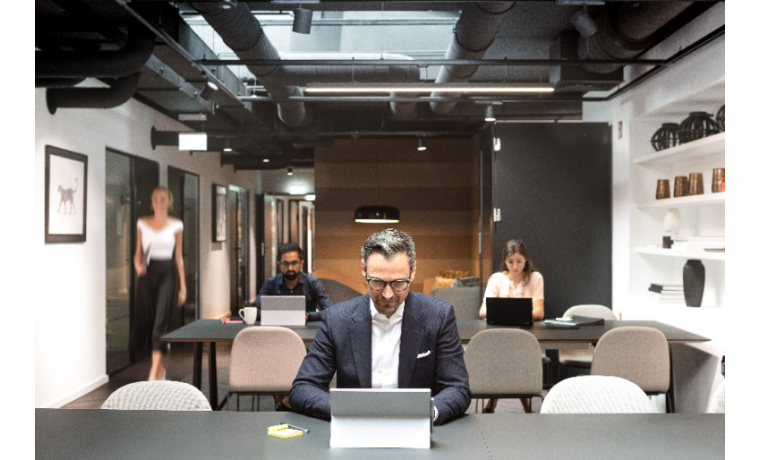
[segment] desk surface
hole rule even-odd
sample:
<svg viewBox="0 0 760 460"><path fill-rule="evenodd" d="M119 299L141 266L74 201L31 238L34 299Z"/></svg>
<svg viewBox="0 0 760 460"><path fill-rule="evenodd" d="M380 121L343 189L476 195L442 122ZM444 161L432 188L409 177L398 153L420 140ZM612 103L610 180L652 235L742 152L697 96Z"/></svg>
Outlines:
<svg viewBox="0 0 760 460"><path fill-rule="evenodd" d="M532 327L524 329L534 334L540 343L589 343L596 342L607 331L614 328L628 326L645 326L657 328L664 333L668 341L672 343L685 342L705 342L709 339L682 329L655 321L607 321L602 325L585 325L575 329L565 329L547 328L537 323ZM247 327L255 327L243 323L225 324L218 320L202 319L193 322L163 336L162 339L169 342L231 342L239 331ZM484 320L457 320L457 326L463 343L468 343L475 334L483 330L494 328L502 328L502 326L487 325ZM313 340L322 322L311 322L304 326L288 326L293 330L309 345Z"/></svg>
<svg viewBox="0 0 760 460"><path fill-rule="evenodd" d="M506 414L483 414L469 415L434 429L432 449L329 449L330 426L328 422L292 413L262 412L190 412L35 409L35 449L37 459L108 459L159 458L164 459L255 458L301 459L310 458L432 459L549 458L560 456L565 459L610 458L623 459L666 458L674 460L702 458L719 459L725 457L725 418L723 414L572 415ZM288 423L309 429L309 433L296 438L282 439L266 436L266 427L279 423ZM535 433L552 433L550 442L548 436L538 439Z"/></svg>

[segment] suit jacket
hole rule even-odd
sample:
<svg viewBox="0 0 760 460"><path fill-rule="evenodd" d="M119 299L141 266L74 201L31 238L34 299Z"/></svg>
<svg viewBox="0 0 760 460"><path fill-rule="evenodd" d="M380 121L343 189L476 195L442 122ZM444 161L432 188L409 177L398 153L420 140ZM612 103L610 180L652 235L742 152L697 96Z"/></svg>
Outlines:
<svg viewBox="0 0 760 460"><path fill-rule="evenodd" d="M471 398L468 375L463 358L463 349L456 325L456 319L452 305L441 299L417 293L410 292L405 302L401 331L398 379L399 388L430 388L438 411L437 425L464 414L469 406ZM329 384L337 371L337 388L372 388L371 367L371 321L369 296L365 295L336 305L325 311L322 324L298 372L290 392L290 402L294 411L304 414L326 419L330 419Z"/></svg>

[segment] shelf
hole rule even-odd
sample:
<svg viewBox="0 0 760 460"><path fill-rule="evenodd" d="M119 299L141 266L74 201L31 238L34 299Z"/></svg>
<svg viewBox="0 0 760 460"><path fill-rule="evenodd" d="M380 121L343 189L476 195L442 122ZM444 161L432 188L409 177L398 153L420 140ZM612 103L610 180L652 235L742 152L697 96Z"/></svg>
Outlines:
<svg viewBox="0 0 760 460"><path fill-rule="evenodd" d="M635 163L639 165L661 165L681 163L697 157L706 156L725 152L725 131L717 134L703 138L684 144L679 145L671 148L645 155L636 159Z"/></svg>
<svg viewBox="0 0 760 460"><path fill-rule="evenodd" d="M688 196L648 201L640 204L638 208L662 208L685 207L707 205L715 204L716 205L725 205L725 192L720 192L718 193L708 193L700 195Z"/></svg>
<svg viewBox="0 0 760 460"><path fill-rule="evenodd" d="M725 261L725 252L692 251L677 251L670 249L665 249L661 247L651 246L646 246L642 247L636 247L635 252L640 254L679 258L709 260Z"/></svg>

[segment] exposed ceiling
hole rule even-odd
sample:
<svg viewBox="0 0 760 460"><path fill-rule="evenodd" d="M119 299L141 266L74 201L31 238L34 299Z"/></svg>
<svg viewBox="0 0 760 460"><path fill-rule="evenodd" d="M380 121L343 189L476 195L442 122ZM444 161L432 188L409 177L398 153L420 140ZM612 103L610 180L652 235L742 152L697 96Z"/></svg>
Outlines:
<svg viewBox="0 0 760 460"><path fill-rule="evenodd" d="M208 133L208 150L234 149L222 155L222 162L238 169L274 169L313 166L313 147L332 143L336 138L431 137L470 137L485 127L485 111L490 105L497 118L507 120L580 120L583 102L608 99L724 33L724 20L702 29L665 56L647 57L647 52L685 28L721 2L558 0L502 2L422 1L289 1L253 2L214 0L188 3L155 0L35 0L36 87L46 87L49 111L116 107L133 97L194 130ZM350 87L369 83L431 86L419 93L315 94L305 89L316 84ZM553 93L445 93L435 90L446 85L486 85L551 85ZM312 11L310 34L292 32L294 9ZM177 133L152 130L153 145L177 145ZM105 83L93 88L82 81L94 77Z"/></svg>

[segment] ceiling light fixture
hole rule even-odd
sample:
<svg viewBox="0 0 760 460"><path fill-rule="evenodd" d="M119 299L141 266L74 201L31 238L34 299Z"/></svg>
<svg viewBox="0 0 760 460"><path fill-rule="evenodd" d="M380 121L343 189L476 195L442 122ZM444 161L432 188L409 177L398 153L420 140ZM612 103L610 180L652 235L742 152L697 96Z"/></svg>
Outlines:
<svg viewBox="0 0 760 460"><path fill-rule="evenodd" d="M360 223L398 223L400 220L400 212L397 207L377 205L371 205L367 206L361 206L355 209L355 222Z"/></svg>
<svg viewBox="0 0 760 460"><path fill-rule="evenodd" d="M425 151L426 149L423 138L418 138L418 140L417 145L418 143L417 150L420 151Z"/></svg>
<svg viewBox="0 0 760 460"><path fill-rule="evenodd" d="M214 83L209 81L204 86L199 95L202 99L206 100L210 100L218 90L218 86Z"/></svg>
<svg viewBox="0 0 760 460"><path fill-rule="evenodd" d="M302 8L295 8L293 11L294 15L294 19L293 24L292 31L297 33L306 34L310 34L310 31L312 23L312 18L313 12L310 10Z"/></svg>
<svg viewBox="0 0 760 460"><path fill-rule="evenodd" d="M370 85L352 84L334 84L306 85L304 92L309 93L432 93L547 93L553 92L554 88L550 85L522 84L509 84L511 85L469 83L465 84L431 84L421 83L419 84L374 84Z"/></svg>
<svg viewBox="0 0 760 460"><path fill-rule="evenodd" d="M354 221L357 223L398 223L400 220L400 212L398 208L392 206L382 205L364 205L356 208L354 214ZM376 199L379 201L378 154L376 149L375 167L376 189Z"/></svg>
<svg viewBox="0 0 760 460"><path fill-rule="evenodd" d="M492 105L488 105L486 108L485 121L488 122L495 122L496 120L494 113L494 109Z"/></svg>
<svg viewBox="0 0 760 460"><path fill-rule="evenodd" d="M585 7L584 8L576 12L571 16L570 21L583 38L588 38L597 33L598 27L594 19L590 16Z"/></svg>
<svg viewBox="0 0 760 460"><path fill-rule="evenodd" d="M238 0L216 0L217 4L221 6L222 9L228 10L236 7L238 2L236 1Z"/></svg>

